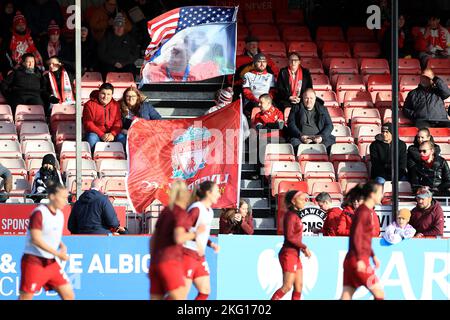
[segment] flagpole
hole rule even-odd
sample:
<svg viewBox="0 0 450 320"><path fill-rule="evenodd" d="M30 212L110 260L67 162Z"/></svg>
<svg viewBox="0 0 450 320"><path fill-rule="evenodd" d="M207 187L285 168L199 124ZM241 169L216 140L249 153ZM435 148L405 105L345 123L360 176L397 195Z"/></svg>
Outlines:
<svg viewBox="0 0 450 320"><path fill-rule="evenodd" d="M75 62L76 94L76 163L76 198L78 199L81 194L82 190L82 160L81 156L82 144L82 117L81 94L81 71L82 67L81 62L81 0L75 0Z"/></svg>

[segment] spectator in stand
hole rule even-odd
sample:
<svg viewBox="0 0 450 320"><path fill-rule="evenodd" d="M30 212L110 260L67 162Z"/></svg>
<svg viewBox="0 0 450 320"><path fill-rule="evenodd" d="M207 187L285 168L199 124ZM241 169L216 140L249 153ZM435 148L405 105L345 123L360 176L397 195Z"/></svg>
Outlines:
<svg viewBox="0 0 450 320"><path fill-rule="evenodd" d="M392 222L386 229L384 235L384 239L391 244L395 244L399 243L404 239L414 238L416 231L409 223L411 216L411 211L404 208L398 211L396 221Z"/></svg>
<svg viewBox="0 0 450 320"><path fill-rule="evenodd" d="M323 236L336 236L337 226L340 217L343 209L336 207L332 207L332 199L330 195L326 192L321 192L316 196L315 200L320 209L326 212L326 218L323 225Z"/></svg>
<svg viewBox="0 0 450 320"><path fill-rule="evenodd" d="M409 27L406 22L406 17L403 13L399 15L398 26L399 30L398 39L398 48L399 58L412 58L414 51L414 39L412 35ZM382 45L382 50L380 51L384 53L384 58L390 61L391 59L391 54L392 39L390 29L384 33Z"/></svg>
<svg viewBox="0 0 450 320"><path fill-rule="evenodd" d="M48 154L43 157L42 162L42 166L35 174L32 186L31 194L30 198L36 203L38 203L43 199L47 198L47 188L52 184L63 184L62 178L60 173L57 167L57 162L55 156L52 154Z"/></svg>
<svg viewBox="0 0 450 320"><path fill-rule="evenodd" d="M30 0L24 7L24 12L29 22L29 26L31 30L33 37L37 37L36 39L38 40L47 34L47 28L52 20L55 21L58 26L62 26L64 21L62 14L61 8L57 0Z"/></svg>
<svg viewBox="0 0 450 320"><path fill-rule="evenodd" d="M122 121L123 125L122 134L127 135L129 129L133 120L137 117L142 118L146 120L159 120L162 118L161 116L142 93L135 87L131 86L124 91L123 97L120 102L120 106L122 115Z"/></svg>
<svg viewBox="0 0 450 320"><path fill-rule="evenodd" d="M58 56L53 56L48 59L47 63L49 68L49 70L46 76L47 82L46 86L48 91L49 97L49 102L52 104L75 104L74 92L72 84L73 84L73 78L71 74L67 72Z"/></svg>
<svg viewBox="0 0 450 320"><path fill-rule="evenodd" d="M4 43L9 43L10 40L12 35L12 31L13 21L15 14L15 8L14 1L5 1L2 7L1 6L2 11L0 14L0 38L2 38Z"/></svg>
<svg viewBox="0 0 450 320"><path fill-rule="evenodd" d="M371 177L373 179L381 177L389 181L391 180L391 173L392 168L391 163L392 143L393 139L392 134L392 123L385 123L381 129L381 133L376 136L374 141L370 144ZM399 139L398 141L399 151L399 179L406 179L407 157L407 151L406 144Z"/></svg>
<svg viewBox="0 0 450 320"><path fill-rule="evenodd" d="M450 34L448 30L444 27L440 25L440 20L439 16L435 14L430 17L428 21L428 25L423 34L421 32L417 41L418 48L421 51L419 55L423 69L427 66L427 63L430 58L439 58L448 59L450 52Z"/></svg>
<svg viewBox="0 0 450 320"><path fill-rule="evenodd" d="M61 34L60 28L55 21L51 21L50 25L48 26L47 37L43 38L41 42L40 41L39 51L42 55L43 61L48 61L50 57L58 56L60 60L65 63L67 62L73 65L75 61L70 61L68 50L70 49L65 40L60 36Z"/></svg>
<svg viewBox="0 0 450 320"><path fill-rule="evenodd" d="M332 135L333 125L331 118L326 107L325 107L322 99L316 97L316 92L312 89L308 89L304 92L302 102L299 104L294 106L289 115L287 126L290 138L290 142L293 146L296 152L300 144L323 144L328 148L328 153L331 148L331 145L335 143L335 137Z"/></svg>
<svg viewBox="0 0 450 320"><path fill-rule="evenodd" d="M108 28L113 26L116 16L120 13L123 17L125 21L124 28L126 34L132 30L132 25L126 16L126 14L117 7L117 0L105 0L103 4L93 9L91 14L88 19L89 26L93 37L98 43L102 40Z"/></svg>
<svg viewBox="0 0 450 320"><path fill-rule="evenodd" d="M430 141L426 141L421 143L419 147L420 161L412 166L409 171L409 180L413 189L416 190L422 186L426 186L430 188L431 192L441 195L450 195L450 171L449 166L444 158L435 154L435 149L434 144Z"/></svg>
<svg viewBox="0 0 450 320"><path fill-rule="evenodd" d="M88 71L90 72L98 70L97 55L96 43L95 42L91 35L87 25L83 24L81 28L81 48L82 56L81 54L82 62L82 74Z"/></svg>
<svg viewBox="0 0 450 320"><path fill-rule="evenodd" d="M239 209L224 209L224 210L220 218L220 227L219 234L244 234L251 235L254 233L253 220L251 208L247 201L242 198L239 203Z"/></svg>
<svg viewBox="0 0 450 320"><path fill-rule="evenodd" d="M343 208L342 213L339 218L337 229L336 236L350 236L350 230L355 213L358 208L364 201L363 197L361 193L362 185L357 185L349 191L345 197L344 201L342 205Z"/></svg>
<svg viewBox="0 0 450 320"><path fill-rule="evenodd" d="M295 52L291 52L288 57L289 61L289 66L280 70L277 82L277 99L280 104L280 106L283 110L287 107L293 107L299 105L304 92L308 89L312 89L313 87L312 79L309 70L301 66L301 58L299 54Z"/></svg>
<svg viewBox="0 0 450 320"><path fill-rule="evenodd" d="M104 185L101 179L96 179L92 182L90 190L85 191L75 203L72 208L68 223L68 229L73 234L111 234L116 235L128 233L125 227L121 227L114 208L109 199L104 193Z"/></svg>
<svg viewBox="0 0 450 320"><path fill-rule="evenodd" d="M412 210L411 215L410 224L416 231L415 238L443 236L444 227L444 217L443 210L439 202L433 199L433 193L426 187L420 187L416 193L416 198L417 206Z"/></svg>
<svg viewBox="0 0 450 320"><path fill-rule="evenodd" d="M5 167L0 163L0 177L2 180L0 186L0 203L4 203L9 198L8 194L12 191L12 181L13 183L12 175L9 169Z"/></svg>
<svg viewBox="0 0 450 320"><path fill-rule="evenodd" d="M212 107L205 113L208 114L214 112L221 109L227 105L233 102L233 89L230 87L228 87L224 89L219 89L215 94L214 100L215 104L216 105Z"/></svg>
<svg viewBox="0 0 450 320"><path fill-rule="evenodd" d="M259 108L262 110L256 114L254 118L252 123L253 127L258 130L263 129L275 129L279 130L283 129L284 125L284 117L283 113L272 104L272 97L268 94L262 94L259 98Z"/></svg>
<svg viewBox="0 0 450 320"><path fill-rule="evenodd" d="M13 26L12 35L9 48L13 65L19 64L23 55L27 53L31 53L35 57L37 66L43 69L43 61L41 55L38 50L34 42L30 32L32 32L27 27L27 22L24 15L19 11L17 11L14 17L13 22Z"/></svg>
<svg viewBox="0 0 450 320"><path fill-rule="evenodd" d="M258 106L259 102L259 97L263 94L269 94L273 98L275 94L275 76L267 71L267 60L265 55L261 53L256 55L255 54L253 63L254 65L254 70L248 72L244 75L243 88L243 94L245 98L244 107L244 114L249 118L254 107Z"/></svg>
<svg viewBox="0 0 450 320"><path fill-rule="evenodd" d="M44 105L42 97L46 95L47 89L46 91L45 79L41 72L36 68L35 57L30 53L25 53L22 58L22 64L7 76L0 84L1 92L5 97L14 114L17 104L25 104Z"/></svg>
<svg viewBox="0 0 450 320"><path fill-rule="evenodd" d="M98 51L98 57L101 64L101 69L105 75L109 72L131 72L134 74L136 70L134 63L139 54L137 47L136 42L130 33L125 33L125 18L122 14L118 13L115 18L114 21L113 31L107 32L99 44Z"/></svg>
<svg viewBox="0 0 450 320"><path fill-rule="evenodd" d="M448 122L448 117L445 108L444 100L450 97L450 90L445 82L441 78L437 77L431 69L425 69L422 73L419 84L417 88L409 92L405 101L403 109L403 112L405 116L413 121L417 127L429 127L430 125L429 121L441 121Z"/></svg>
<svg viewBox="0 0 450 320"><path fill-rule="evenodd" d="M440 155L441 150L439 146L440 145L435 144L434 139L431 134L428 128L420 128L414 140L414 144L409 146L408 149L408 170L409 172L410 168L417 164L421 161L421 156L419 150L419 148L420 144L426 141L431 141L434 145L434 153L436 156Z"/></svg>
<svg viewBox="0 0 450 320"><path fill-rule="evenodd" d="M92 95L91 99L84 104L83 119L84 128L86 135L86 140L90 145L93 153L96 143L100 141L109 142L115 141L120 142L125 146L126 142L126 136L121 133L122 129L122 115L120 111L119 103L113 99L113 95L114 87L109 83L103 83L100 87L98 93Z"/></svg>

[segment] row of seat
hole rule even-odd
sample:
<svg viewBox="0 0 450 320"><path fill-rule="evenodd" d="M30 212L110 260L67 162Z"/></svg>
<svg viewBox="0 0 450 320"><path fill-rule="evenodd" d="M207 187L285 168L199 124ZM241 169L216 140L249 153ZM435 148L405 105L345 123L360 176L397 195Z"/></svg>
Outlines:
<svg viewBox="0 0 450 320"><path fill-rule="evenodd" d="M114 87L113 98L117 100L122 99L124 91L131 86L136 86L134 77L132 73L124 72L109 72L106 76L105 82L103 80L101 73L97 72L85 72L81 80L81 98L82 102L89 100L93 90L98 89L100 85L106 82L111 83Z"/></svg>

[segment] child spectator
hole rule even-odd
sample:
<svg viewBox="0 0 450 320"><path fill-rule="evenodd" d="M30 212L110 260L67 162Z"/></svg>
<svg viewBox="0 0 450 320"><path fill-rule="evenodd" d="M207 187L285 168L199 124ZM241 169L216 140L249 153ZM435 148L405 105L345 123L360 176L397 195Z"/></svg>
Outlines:
<svg viewBox="0 0 450 320"><path fill-rule="evenodd" d="M392 222L386 229L384 235L384 239L388 242L392 244L396 244L400 242L405 239L413 238L415 234L416 230L408 223L411 217L411 213L410 210L404 208L399 211L397 217L396 221Z"/></svg>
<svg viewBox="0 0 450 320"><path fill-rule="evenodd" d="M218 110L219 110L232 102L233 102L233 89L230 87L227 88L218 90L215 95L214 102L215 102L215 106L211 107L206 113L207 114L214 112Z"/></svg>
<svg viewBox="0 0 450 320"><path fill-rule="evenodd" d="M323 227L323 236L337 236L337 228L342 211L342 209L337 207L332 207L332 200L329 194L325 192L321 192L316 196L315 200L321 210L325 211L327 214Z"/></svg>
<svg viewBox="0 0 450 320"><path fill-rule="evenodd" d="M264 94L259 97L259 106L261 110L260 112L256 114L254 119L251 125L258 130L263 129L276 129L281 130L284 126L284 117L283 113L272 104L273 100L269 94Z"/></svg>

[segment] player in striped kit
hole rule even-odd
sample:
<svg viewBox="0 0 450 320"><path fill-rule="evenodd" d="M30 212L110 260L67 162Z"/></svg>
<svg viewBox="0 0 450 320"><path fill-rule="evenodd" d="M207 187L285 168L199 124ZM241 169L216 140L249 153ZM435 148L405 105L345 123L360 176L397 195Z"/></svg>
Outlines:
<svg viewBox="0 0 450 320"><path fill-rule="evenodd" d="M55 290L63 300L74 300L74 292L65 273L56 259L68 261L67 249L62 240L62 236L64 224L64 216L61 210L66 206L68 197L68 192L60 183L47 186L48 197L50 201L48 205L41 205L34 209L31 215L26 240L25 248L21 263L21 269L20 300L31 300L35 292L39 292L43 286L47 290Z"/></svg>
<svg viewBox="0 0 450 320"><path fill-rule="evenodd" d="M192 282L198 291L198 294L195 300L206 300L210 292L210 278L208 265L205 256L206 247L209 246L217 253L219 250L219 246L209 240L211 225L214 215L212 206L217 203L221 195L217 184L211 181L204 181L199 185L195 195L199 199L188 208L188 212L192 225L190 232L195 232L200 225L205 225L205 232L197 235L195 241L188 241L184 244L183 257L187 292L189 292Z"/></svg>

